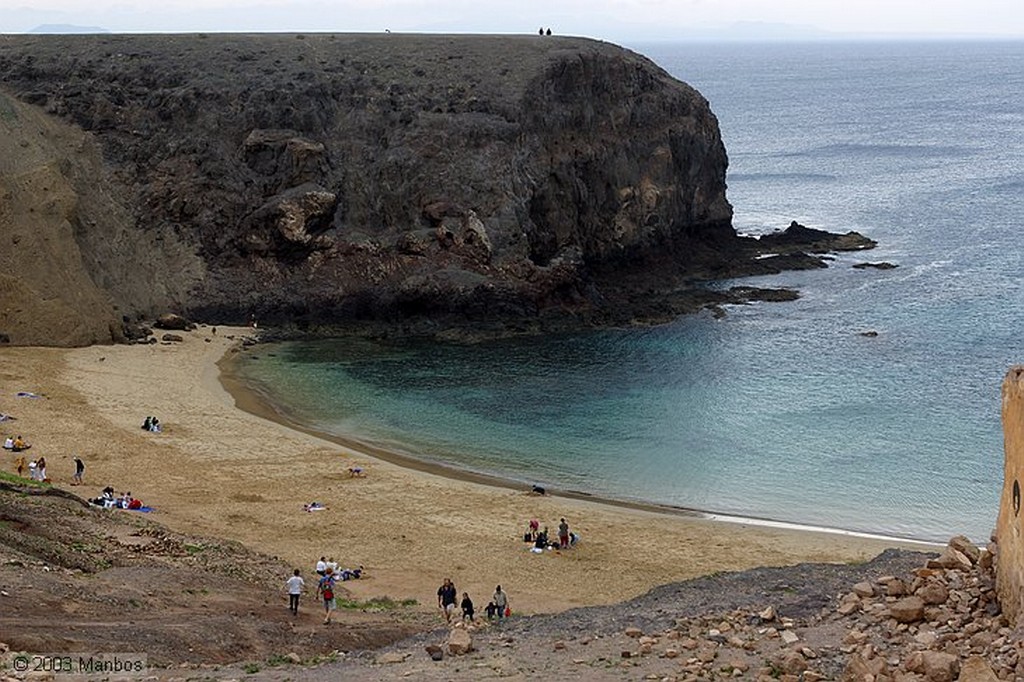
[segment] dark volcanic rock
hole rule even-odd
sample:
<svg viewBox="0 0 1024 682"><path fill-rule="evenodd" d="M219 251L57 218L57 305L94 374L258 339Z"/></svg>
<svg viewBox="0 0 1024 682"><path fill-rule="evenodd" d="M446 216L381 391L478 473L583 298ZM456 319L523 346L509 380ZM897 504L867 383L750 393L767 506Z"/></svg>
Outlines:
<svg viewBox="0 0 1024 682"><path fill-rule="evenodd" d="M265 324L289 322L304 330L362 319L413 332L469 324L508 330L656 320L693 306L692 293L668 300L695 281L822 265L798 251L864 247L865 240L796 227L754 243L735 234L725 190L726 154L715 118L705 98L640 55L610 44L575 38L518 36L268 35L149 35L8 36L0 45L0 90L87 131L101 148L104 172L82 171L74 188L80 197L117 198L119 211L96 210L94 219L76 224L75 235L87 273L123 313L149 315L169 307L211 322L242 322L255 312ZM134 224L114 231L107 216L123 212ZM135 262L145 252L146 267L125 274L112 268ZM651 304L639 291L658 291ZM780 261L753 258L771 251Z"/></svg>
<svg viewBox="0 0 1024 682"><path fill-rule="evenodd" d="M816 252L839 251L853 251L871 248L875 246L876 242L854 231L839 235L807 227L793 221L786 230L762 236L759 240L763 248L784 252L788 249Z"/></svg>
<svg viewBox="0 0 1024 682"><path fill-rule="evenodd" d="M181 331L193 329L194 325L189 320L182 316L171 313L167 313L159 316L154 323L155 328L167 330L177 330Z"/></svg>
<svg viewBox="0 0 1024 682"><path fill-rule="evenodd" d="M863 262L852 265L853 269L866 269L871 268L881 270L889 270L894 269L899 266L893 263L882 261L884 262Z"/></svg>

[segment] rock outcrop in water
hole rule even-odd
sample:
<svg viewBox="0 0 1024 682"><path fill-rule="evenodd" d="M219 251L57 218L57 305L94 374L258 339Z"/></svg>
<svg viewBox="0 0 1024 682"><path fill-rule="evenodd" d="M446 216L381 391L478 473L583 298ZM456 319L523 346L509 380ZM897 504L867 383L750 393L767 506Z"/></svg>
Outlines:
<svg viewBox="0 0 1024 682"><path fill-rule="evenodd" d="M372 321L424 332L461 324L507 330L654 320L730 298L686 286L694 280L821 264L751 259L760 249L733 232L725 181L727 159L715 118L702 95L637 54L609 44L581 39L527 36L276 35L6 36L0 39L0 171L3 289L17 302L0 310L0 329L15 343L86 343L118 337L119 318L172 310L212 322L244 320L254 313L266 323L296 322L302 327Z"/></svg>

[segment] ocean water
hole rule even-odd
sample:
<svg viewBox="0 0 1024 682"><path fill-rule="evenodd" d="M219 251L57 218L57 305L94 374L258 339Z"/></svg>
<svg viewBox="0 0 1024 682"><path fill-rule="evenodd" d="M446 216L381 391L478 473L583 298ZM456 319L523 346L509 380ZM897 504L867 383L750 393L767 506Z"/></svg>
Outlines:
<svg viewBox="0 0 1024 682"><path fill-rule="evenodd" d="M718 117L730 159L728 194L739 231L756 234L783 228L792 220L830 231L858 230L880 242L873 252L838 256L828 269L743 280L754 285L797 287L803 295L795 302L731 306L724 320L692 315L655 328L603 331L466 345L422 342L390 343L344 340L262 346L240 372L292 418L325 432L377 443L419 458L544 486L738 516L937 541L959 532L983 543L995 524L1002 478L1001 381L1009 366L1024 361L1024 263L1021 232L1024 210L1024 42L632 45L705 95ZM889 261L899 266L887 271L852 269L860 260Z"/></svg>

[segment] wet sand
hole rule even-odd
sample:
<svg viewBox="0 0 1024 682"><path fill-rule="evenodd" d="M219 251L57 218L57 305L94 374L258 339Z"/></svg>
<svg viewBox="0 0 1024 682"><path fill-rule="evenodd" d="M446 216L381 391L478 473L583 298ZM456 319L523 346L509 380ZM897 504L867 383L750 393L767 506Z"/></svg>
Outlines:
<svg viewBox="0 0 1024 682"><path fill-rule="evenodd" d="M714 572L814 561L846 562L867 560L889 546L921 548L920 544L766 525L756 522L710 520L693 512L595 499L585 494L538 496L515 484L415 461L351 440L315 434L292 422L230 375L231 360L246 329L200 328L180 343L71 349L13 348L0 350L0 411L19 417L15 422L0 423L0 433L22 434L33 445L32 456L45 456L53 483L93 497L106 485L129 491L155 509L152 518L178 531L231 539L291 562L309 576L319 555L334 557L342 566L366 568L366 579L344 583L354 597L414 598L427 608L435 608L437 587L446 576L482 606L499 582L509 594L513 610L531 613L622 601L658 585ZM563 515L583 540L570 551L531 553L521 539L528 520L535 517L554 531ZM70 488L75 454L86 462L86 486ZM166 429L157 435L139 428L147 415L157 415ZM315 500L327 504L327 511L305 513L302 504ZM13 471L14 454L2 454L3 470ZM14 398L17 391L31 391L47 398ZM349 476L350 467L362 467L365 476Z"/></svg>

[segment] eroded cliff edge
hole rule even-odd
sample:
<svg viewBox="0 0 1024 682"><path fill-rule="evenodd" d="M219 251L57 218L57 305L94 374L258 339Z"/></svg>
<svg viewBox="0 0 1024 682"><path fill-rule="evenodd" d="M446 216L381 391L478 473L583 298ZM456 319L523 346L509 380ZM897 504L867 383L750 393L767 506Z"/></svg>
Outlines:
<svg viewBox="0 0 1024 682"><path fill-rule="evenodd" d="M74 236L74 262L15 276L22 286L52 280L52 270L80 270L77 290L97 290L83 311L99 337L121 315L152 314L169 308L210 322L243 320L253 313L265 322L317 326L365 320L441 326L456 319L482 325L595 324L670 316L691 305L672 293L691 280L765 271L771 264L752 260L750 245L733 232L725 182L727 159L715 117L701 95L645 58L620 47L586 39L530 36L272 35L0 36L1 124L11 150L54 134L37 130L61 122L83 132L74 153L59 143L27 167L0 167L7 211L0 215L4 271L16 273L27 243L6 236L53 229L32 217L34 203L52 194L52 182L25 189L22 177L49 166L71 190L60 213L64 231ZM9 307L0 306L0 327L18 343L38 342L42 329L27 341ZM87 333L62 342L93 342Z"/></svg>

